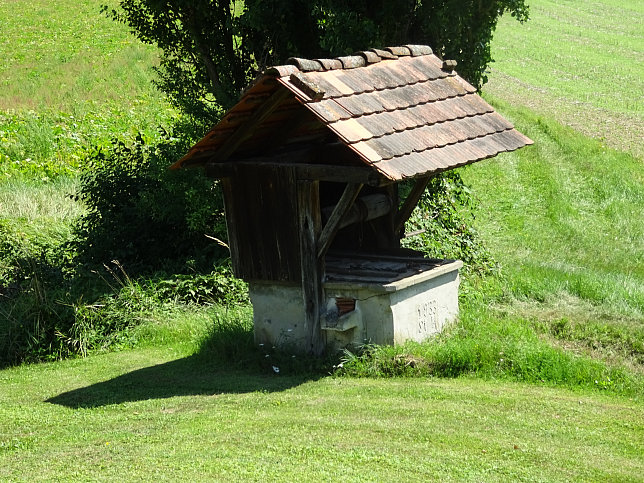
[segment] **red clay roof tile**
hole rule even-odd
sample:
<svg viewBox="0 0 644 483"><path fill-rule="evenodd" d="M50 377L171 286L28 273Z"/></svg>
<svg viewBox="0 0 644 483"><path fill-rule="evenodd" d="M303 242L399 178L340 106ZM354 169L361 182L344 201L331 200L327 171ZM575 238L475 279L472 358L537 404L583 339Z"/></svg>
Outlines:
<svg viewBox="0 0 644 483"><path fill-rule="evenodd" d="M192 159L198 164L205 164L209 152L217 162L216 151L225 145L229 137L252 122L256 111L272 98L277 89L287 89L292 94L266 115L236 150L240 153L261 152L264 146L305 107L309 117L290 130L287 142L322 141L324 132L333 133L355 153L358 158L387 178L394 180L424 175L466 164L525 146L533 142L517 131L487 103L476 94L476 89L450 70L454 65L443 63L427 46L407 45L383 50L373 49L334 59L289 59L290 65L271 67L243 95L241 100L206 137L191 149L188 154L173 166L189 165Z"/></svg>

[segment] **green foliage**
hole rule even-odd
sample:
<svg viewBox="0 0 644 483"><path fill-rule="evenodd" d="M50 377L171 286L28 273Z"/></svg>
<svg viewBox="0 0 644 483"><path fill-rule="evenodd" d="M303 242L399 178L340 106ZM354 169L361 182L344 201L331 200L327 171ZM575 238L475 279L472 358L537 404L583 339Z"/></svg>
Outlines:
<svg viewBox="0 0 644 483"><path fill-rule="evenodd" d="M575 355L553 346L541 338L529 321L516 317L507 316L499 318L481 302L467 303L463 310L460 322L434 339L424 343L410 343L400 346L365 346L357 353L346 352L342 362L336 369L339 374L357 377L455 377L470 375L486 378L500 378L542 384L585 387L611 390L635 395L644 389L644 378L621 367L608 367L603 363L589 357ZM626 340L619 343L627 346Z"/></svg>
<svg viewBox="0 0 644 483"><path fill-rule="evenodd" d="M226 235L221 196L216 183L208 179L200 172L187 170L171 171L167 167L187 150L191 140L174 138L166 133L165 140L155 145L147 145L140 135L130 146L118 140L108 149L98 149L90 159L81 179L81 186L75 198L86 206L86 210L75 226L76 237L70 248L76 252L78 263L94 269L117 259L132 274L153 273L160 270L184 271L189 267L206 267L226 255L222 247L205 235L225 239Z"/></svg>
<svg viewBox="0 0 644 483"><path fill-rule="evenodd" d="M241 280L234 278L230 266L217 266L211 273L205 274L196 273L184 274L176 274L170 278L162 279L155 282L154 287L157 296L164 300L171 300L182 303L191 304L204 304L221 303L233 305L248 302L248 289L246 284Z"/></svg>
<svg viewBox="0 0 644 483"><path fill-rule="evenodd" d="M211 274L190 276L180 275L167 275L162 279L131 278L119 263L110 264L100 274L100 279L74 278L60 270L61 261L54 265L43 258L26 257L14 261L15 267L10 283L0 283L0 366L27 361L53 360L78 355L86 355L91 351L102 349L116 350L137 345L141 337L135 329L141 324L154 318L154 314L168 313L191 304L216 304L224 306L238 305L242 307L247 305L247 286L242 282L233 278L228 267L217 267Z"/></svg>
<svg viewBox="0 0 644 483"><path fill-rule="evenodd" d="M406 232L411 233L422 232L401 241L403 246L424 252L428 257L461 259L464 263L466 271L482 274L494 271L496 264L474 226L474 214L476 203L473 194L464 183L458 170L453 170L432 178L419 203L406 226Z"/></svg>
<svg viewBox="0 0 644 483"><path fill-rule="evenodd" d="M224 109L231 107L237 100L240 92L256 74L268 65L282 64L291 56L314 58L334 56L350 53L359 48L379 47L412 43L429 43L439 55L460 61L460 72L475 85L480 86L486 79L484 72L491 59L490 42L498 19L506 10L522 22L528 18L528 9L523 0L497 0L449 2L425 0L370 1L320 0L313 2L302 0L248 0L244 2L205 0L189 3L169 0L120 0L120 10L103 7L112 18L127 24L143 42L158 45L163 52L158 85L183 112L204 119L216 120Z"/></svg>
<svg viewBox="0 0 644 483"><path fill-rule="evenodd" d="M100 0L61 0L54 2L20 0L16 2L0 2L0 43L3 47L0 59L0 180L12 177L47 181L59 176L74 176L79 173L83 161L92 146L108 145L112 138L133 139L138 131L154 137L158 125L166 125L176 113L150 82L154 74L152 67L158 60L157 49L141 43L127 32L127 28L100 15Z"/></svg>

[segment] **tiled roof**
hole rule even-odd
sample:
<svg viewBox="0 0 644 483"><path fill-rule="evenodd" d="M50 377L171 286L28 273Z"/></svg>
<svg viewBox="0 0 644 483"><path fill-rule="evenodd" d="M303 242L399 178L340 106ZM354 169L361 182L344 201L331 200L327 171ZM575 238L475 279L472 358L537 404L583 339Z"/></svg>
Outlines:
<svg viewBox="0 0 644 483"><path fill-rule="evenodd" d="M376 49L334 59L290 59L290 64L268 69L243 95L241 99L212 130L179 161L173 167L223 161L251 155L257 156L281 143L302 144L308 142L320 144L339 140L355 153L361 162L374 168L387 179L394 180L425 175L478 161L506 151L513 151L533 142L521 134L476 93L476 89L455 73L453 61L441 61L428 46L409 46ZM233 147L221 148L259 114L265 116ZM280 101L269 113L260 113L261 107L281 92ZM291 94L284 95L283 87Z"/></svg>

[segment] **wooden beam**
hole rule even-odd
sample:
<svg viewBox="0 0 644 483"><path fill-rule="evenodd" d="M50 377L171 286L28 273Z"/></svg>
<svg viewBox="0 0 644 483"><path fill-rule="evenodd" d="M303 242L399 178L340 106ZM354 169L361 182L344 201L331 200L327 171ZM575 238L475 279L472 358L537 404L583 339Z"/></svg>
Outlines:
<svg viewBox="0 0 644 483"><path fill-rule="evenodd" d="M254 158L241 161L233 161L220 163L214 162L205 165L206 175L215 178L225 178L233 175L235 166L243 166L272 167L276 168L288 166L292 166L295 170L298 178L302 180L358 183L377 187L389 184L393 181L388 180L369 167L341 166L322 164L315 164L295 162L288 164L286 160L279 162L274 158Z"/></svg>
<svg viewBox="0 0 644 483"><path fill-rule="evenodd" d="M320 318L322 309L324 305L324 295L322 281L324 274L324 262L317 257L317 243L320 232L321 222L319 199L319 182L305 180L297 182L298 210L298 217L300 237L301 271L303 299L305 311L304 326L306 333L306 346L309 353L317 356L322 354L324 350L322 338Z"/></svg>
<svg viewBox="0 0 644 483"><path fill-rule="evenodd" d="M346 187L323 229L318 242L317 253L317 258L323 258L340 226L342 220L349 209L353 204L359 193L363 185L358 183L349 183Z"/></svg>
<svg viewBox="0 0 644 483"><path fill-rule="evenodd" d="M418 178L415 183L411 191L405 200L405 201L395 217L394 230L395 234L399 235L404 226L404 225L411 215L414 209L418 203L432 176L425 176L427 177Z"/></svg>
<svg viewBox="0 0 644 483"><path fill-rule="evenodd" d="M393 205L391 198L382 192L358 197L345 213L339 224L338 229L341 229L352 224L367 222L384 216L389 214ZM332 214L336 206L322 208L322 218L328 220Z"/></svg>
<svg viewBox="0 0 644 483"><path fill-rule="evenodd" d="M227 138L223 144L217 148L212 157L212 161L222 161L228 158L257 128L285 99L293 94L285 88L279 88L262 104L261 104L248 120L239 126L235 132Z"/></svg>

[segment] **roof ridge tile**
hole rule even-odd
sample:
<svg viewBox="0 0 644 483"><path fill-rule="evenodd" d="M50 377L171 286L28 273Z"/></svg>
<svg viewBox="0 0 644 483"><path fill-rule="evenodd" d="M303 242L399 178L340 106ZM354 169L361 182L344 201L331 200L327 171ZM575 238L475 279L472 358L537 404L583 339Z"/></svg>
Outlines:
<svg viewBox="0 0 644 483"><path fill-rule="evenodd" d="M378 55L381 59L386 60L393 60L398 59L398 56L397 56L390 52L385 50L374 48L369 50L371 51Z"/></svg>
<svg viewBox="0 0 644 483"><path fill-rule="evenodd" d="M337 57L336 59L341 61L344 69L351 69L366 66L368 64L364 56L358 55L347 56Z"/></svg>
<svg viewBox="0 0 644 483"><path fill-rule="evenodd" d="M404 46L391 46L393 47L388 47L384 49L392 53L393 55L398 56L407 56L411 55L411 51L408 47Z"/></svg>
<svg viewBox="0 0 644 483"><path fill-rule="evenodd" d="M313 71L322 71L324 70L322 65L319 61L302 58L295 57L291 57L287 59L287 64L291 65L295 65L299 69L304 72Z"/></svg>
<svg viewBox="0 0 644 483"><path fill-rule="evenodd" d="M410 44L403 46L406 47L411 53L411 55L415 57L423 55L429 55L433 54L433 51L430 46L426 45L411 45Z"/></svg>
<svg viewBox="0 0 644 483"><path fill-rule="evenodd" d="M353 54L356 55L360 56L364 58L367 65L379 62L382 60L381 58L376 52L372 51L359 51Z"/></svg>
<svg viewBox="0 0 644 483"><path fill-rule="evenodd" d="M281 77L290 75L294 72L288 68L293 66L303 72L323 71L339 69L351 69L361 67L380 62L382 60L396 60L400 57L405 57L410 56L415 57L434 54L432 48L427 45L420 45L410 44L408 45L388 47L384 49L378 49L374 48L364 51L360 51L348 56L341 56L333 58L311 59L296 57L292 57L288 58L285 65L272 66L265 70L265 75L276 75Z"/></svg>

